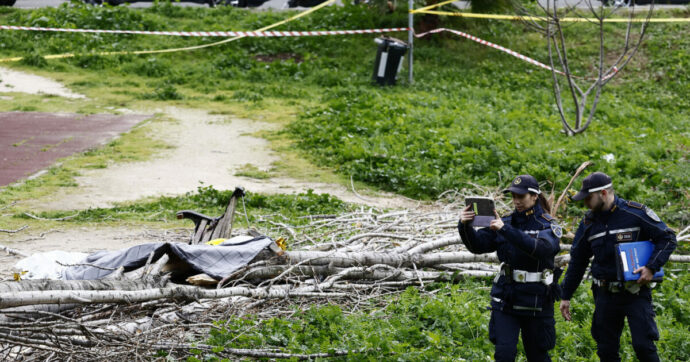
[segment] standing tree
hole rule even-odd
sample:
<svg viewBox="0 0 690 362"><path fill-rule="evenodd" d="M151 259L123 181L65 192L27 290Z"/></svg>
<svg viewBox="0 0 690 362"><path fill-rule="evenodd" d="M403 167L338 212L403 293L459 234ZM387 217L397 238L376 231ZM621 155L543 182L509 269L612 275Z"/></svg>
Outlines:
<svg viewBox="0 0 690 362"><path fill-rule="evenodd" d="M527 24L543 33L546 37L549 60L552 70L554 96L565 133L570 136L584 132L591 123L597 107L603 87L624 68L636 53L643 40L654 6L653 0L643 18L635 18L635 8L634 1L630 1L630 6L626 6L627 1L617 1L609 8L598 1L580 0L573 6L560 8L558 0L537 1L541 14L534 14L520 6L520 2L513 2L519 13L526 15L525 20ZM564 23L571 20L593 23L598 26L598 54L592 64L595 74L585 77L579 77L573 74L568 45L564 31ZM627 19L621 18L620 22L626 23L625 36L615 39L605 39L605 23L613 20L613 15L620 13L623 8L628 10ZM575 115L567 113L564 106L565 97L571 97ZM566 96L562 91L563 87L567 89ZM635 30L634 24L642 24Z"/></svg>

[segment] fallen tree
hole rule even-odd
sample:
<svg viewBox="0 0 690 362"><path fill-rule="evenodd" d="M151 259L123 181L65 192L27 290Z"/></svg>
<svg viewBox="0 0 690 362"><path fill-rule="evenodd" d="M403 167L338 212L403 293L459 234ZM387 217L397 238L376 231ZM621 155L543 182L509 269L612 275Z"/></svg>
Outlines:
<svg viewBox="0 0 690 362"><path fill-rule="evenodd" d="M458 212L465 194L496 196L497 190L491 191L474 187L461 193L446 193L443 202L413 210L386 211L369 208L341 215L310 215L304 224L290 225L279 215L265 216L257 223L262 234L274 236L283 235L288 241L289 251L276 253L274 249L267 249L247 265L219 281L204 275L194 275L188 279L212 288L173 283L167 273L176 265L164 256L156 260L151 256L143 267L127 272L120 268L101 281L28 281L0 283L0 357L16 359L21 358L93 359L138 358L164 351L172 356L184 356L192 348L208 351L203 343L190 345L189 340L203 341L209 329L224 328L218 321L250 313L260 320L293 313L292 305L336 302L343 307L355 308L411 286L420 287L420 292L425 293L425 285L436 282L460 282L466 278L487 277L487 289L499 265L495 253L476 255L466 251L457 233ZM280 358L311 358L341 355L344 351L310 355L289 354L279 350L226 350L222 356ZM557 257L557 264L564 265L568 263L567 244L563 244L563 253ZM672 255L671 262L690 262L689 255ZM687 240L689 227L678 233L678 240ZM508 205L498 199L499 212L508 212Z"/></svg>

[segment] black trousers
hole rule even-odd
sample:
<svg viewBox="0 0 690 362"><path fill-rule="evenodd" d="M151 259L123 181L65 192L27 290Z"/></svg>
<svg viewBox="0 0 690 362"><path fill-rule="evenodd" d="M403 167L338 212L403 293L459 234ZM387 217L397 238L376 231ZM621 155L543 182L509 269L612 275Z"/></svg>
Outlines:
<svg viewBox="0 0 690 362"><path fill-rule="evenodd" d="M655 313L652 304L651 292L649 288L643 287L638 294L631 294L627 292L612 293L603 288L594 287L593 292L595 300L595 309L591 329L591 334L597 344L597 353L601 361L621 361L619 353L621 333L624 327L624 319L627 318L632 338L632 344L638 359L643 362L648 361L659 361L654 341L659 340L659 333L654 319Z"/></svg>
<svg viewBox="0 0 690 362"><path fill-rule="evenodd" d="M489 328L489 336L491 341L495 346L495 352L494 357L496 361L514 361L516 357L518 338L521 331L522 333L522 340L528 362L534 362L551 361L548 351L555 347L555 321L553 315L545 317L539 317L515 315L498 310L493 310L491 316Z"/></svg>

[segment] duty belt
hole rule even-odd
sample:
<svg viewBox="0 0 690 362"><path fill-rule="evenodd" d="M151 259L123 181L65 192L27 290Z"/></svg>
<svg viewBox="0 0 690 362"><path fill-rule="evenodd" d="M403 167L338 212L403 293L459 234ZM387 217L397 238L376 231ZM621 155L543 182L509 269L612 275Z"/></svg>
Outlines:
<svg viewBox="0 0 690 362"><path fill-rule="evenodd" d="M514 310L533 311L537 312L541 312L543 308L539 307L530 307L515 305L513 305L512 308ZM492 301L499 303L504 304L504 301L501 299L496 297L492 297Z"/></svg>
<svg viewBox="0 0 690 362"><path fill-rule="evenodd" d="M544 271L540 272L528 272L528 271L512 269L508 264L502 263L500 266L499 272L494 281L497 282L499 277L502 275L506 276L514 281L514 282L521 283L540 282L548 286L553 283L553 271L549 269L545 269Z"/></svg>
<svg viewBox="0 0 690 362"><path fill-rule="evenodd" d="M597 286L606 290L611 293L618 293L626 291L632 294L637 294L642 286L635 281L622 282L618 281L610 281L602 280L592 277L592 283ZM645 286L653 289L657 284L653 282Z"/></svg>
<svg viewBox="0 0 690 362"><path fill-rule="evenodd" d="M624 290L624 285L622 282L616 281L609 281L598 279L593 277L592 279L592 283L597 286L601 288L603 288L609 291L609 292L616 293L620 292Z"/></svg>

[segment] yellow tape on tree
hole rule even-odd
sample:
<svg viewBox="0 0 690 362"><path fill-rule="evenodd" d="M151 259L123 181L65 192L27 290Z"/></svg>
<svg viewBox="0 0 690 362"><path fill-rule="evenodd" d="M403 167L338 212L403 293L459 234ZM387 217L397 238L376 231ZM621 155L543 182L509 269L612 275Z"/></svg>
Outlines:
<svg viewBox="0 0 690 362"><path fill-rule="evenodd" d="M166 53L195 50L215 46L231 42L245 37L244 35L235 37L212 43L180 48L176 48L155 50L133 51L103 52L96 53L93 55L134 55L149 54ZM330 0L288 18L257 30L259 32L268 30L305 16L335 2L337 0ZM74 57L75 53L67 53L63 54L46 55L42 58L46 59L58 59ZM23 57L15 57L11 58L0 59L0 63L5 62L11 62L23 60Z"/></svg>

